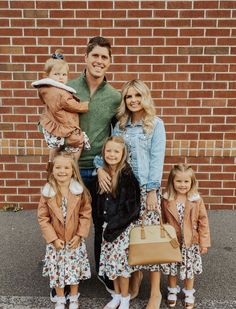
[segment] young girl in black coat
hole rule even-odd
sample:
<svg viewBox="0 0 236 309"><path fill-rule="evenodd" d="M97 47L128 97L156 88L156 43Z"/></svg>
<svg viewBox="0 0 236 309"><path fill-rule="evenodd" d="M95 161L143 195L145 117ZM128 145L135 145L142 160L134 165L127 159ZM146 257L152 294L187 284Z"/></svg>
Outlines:
<svg viewBox="0 0 236 309"><path fill-rule="evenodd" d="M114 284L115 294L112 295L112 300L103 309L129 309L130 296L128 291L129 287L129 278L133 270L128 264L129 233L134 221L139 218L140 206L140 191L139 184L126 160L127 156L127 151L124 140L121 136L113 136L108 139L104 145L103 150L104 169L108 172L111 177L111 187L109 192L103 192L101 189L98 193L98 217L104 220L103 240L101 249L99 275L106 275L110 280L114 280Z"/></svg>

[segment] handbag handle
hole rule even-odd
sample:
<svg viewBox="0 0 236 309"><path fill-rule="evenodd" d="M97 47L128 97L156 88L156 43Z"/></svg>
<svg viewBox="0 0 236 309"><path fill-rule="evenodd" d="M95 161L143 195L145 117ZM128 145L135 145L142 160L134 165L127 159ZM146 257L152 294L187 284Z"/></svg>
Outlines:
<svg viewBox="0 0 236 309"><path fill-rule="evenodd" d="M162 218L161 213L158 209L154 210L159 214L160 224L160 236L161 238L165 238L165 232L170 239L170 242L173 248L178 248L180 245L177 239L178 238L173 238L167 230L164 225L163 222ZM145 225L144 223L145 217L148 211L145 209L143 214L141 218L141 239L145 239L146 238L145 231Z"/></svg>
<svg viewBox="0 0 236 309"><path fill-rule="evenodd" d="M160 224L160 228L161 238L164 238L165 236L165 231L170 238L171 238L171 237L164 227L162 217L160 212L157 208L156 210L153 211L155 211L159 214ZM141 218L141 239L145 239L145 232L144 225L145 227L144 221L145 223L145 217L148 211L149 210L145 209L143 214Z"/></svg>

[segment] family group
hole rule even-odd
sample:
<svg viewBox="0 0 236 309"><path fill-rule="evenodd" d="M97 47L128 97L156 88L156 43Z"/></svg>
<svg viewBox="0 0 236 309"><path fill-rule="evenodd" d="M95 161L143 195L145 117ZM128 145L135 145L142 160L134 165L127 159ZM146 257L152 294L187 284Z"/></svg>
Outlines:
<svg viewBox="0 0 236 309"><path fill-rule="evenodd" d="M111 46L109 41L102 37L93 37L88 43L85 55L85 69L78 78L68 80L69 66L65 60L61 50L57 50L45 63L45 77L31 84L38 89L40 99L45 107L40 119L39 127L49 148L49 158L47 166L47 182L43 188L38 208L38 221L47 244L43 270L43 276L50 276L51 300L55 302L55 309L64 309L68 303L69 309L78 309L80 303L79 282L91 278L90 265L85 240L89 233L92 218L94 227L94 250L97 276L111 294L112 300L103 309L130 309L130 301L138 296L144 270L149 273L150 295L146 309L159 309L161 302L160 281L161 273L168 275L167 297L166 302L169 307L175 308L180 290L177 280L177 275L183 282L183 308L190 309L195 307L194 286L195 275L202 272L201 254L206 253L210 244L209 224L203 200L198 192L195 174L191 166L181 163L174 166L170 171L164 194L160 197L160 190L164 164L166 137L163 121L157 116L149 87L141 80L135 79L125 83L120 93L107 82L105 75L111 63ZM141 265L128 265L130 230L139 223L145 213L145 225L160 225L160 219L174 227L181 247L182 262L178 263Z"/></svg>

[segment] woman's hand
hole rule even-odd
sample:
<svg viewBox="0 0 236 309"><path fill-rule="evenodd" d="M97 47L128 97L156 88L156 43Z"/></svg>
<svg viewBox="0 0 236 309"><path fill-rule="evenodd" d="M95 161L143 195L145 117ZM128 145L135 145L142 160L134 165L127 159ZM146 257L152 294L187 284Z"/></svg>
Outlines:
<svg viewBox="0 0 236 309"><path fill-rule="evenodd" d="M98 180L101 191L102 192L108 192L110 191L111 183L111 178L109 174L101 167L97 169Z"/></svg>
<svg viewBox="0 0 236 309"><path fill-rule="evenodd" d="M208 248L206 247L200 247L200 253L202 254L206 254L208 252Z"/></svg>
<svg viewBox="0 0 236 309"><path fill-rule="evenodd" d="M71 249L75 249L79 246L81 238L79 237L81 236L75 235L71 240L69 243L69 248Z"/></svg>
<svg viewBox="0 0 236 309"><path fill-rule="evenodd" d="M53 243L54 247L55 247L56 251L60 250L64 248L64 241L60 239L56 239Z"/></svg>
<svg viewBox="0 0 236 309"><path fill-rule="evenodd" d="M152 211L157 210L158 208L157 194L156 190L152 190L148 192L147 191L146 207L147 210Z"/></svg>

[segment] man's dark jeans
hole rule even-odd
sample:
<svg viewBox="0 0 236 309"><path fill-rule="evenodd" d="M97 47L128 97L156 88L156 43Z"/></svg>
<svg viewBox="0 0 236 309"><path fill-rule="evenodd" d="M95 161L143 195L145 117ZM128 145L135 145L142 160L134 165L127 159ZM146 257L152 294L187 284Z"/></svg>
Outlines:
<svg viewBox="0 0 236 309"><path fill-rule="evenodd" d="M102 238L102 234L103 230L102 225L103 227L103 221L99 220L97 214L97 205L96 200L97 194L96 181L96 177L97 176L93 175L94 169L81 169L80 171L82 179L83 179L84 183L90 192L92 199L92 213L94 228L94 252L96 268L97 275L99 271L99 264L101 248Z"/></svg>

